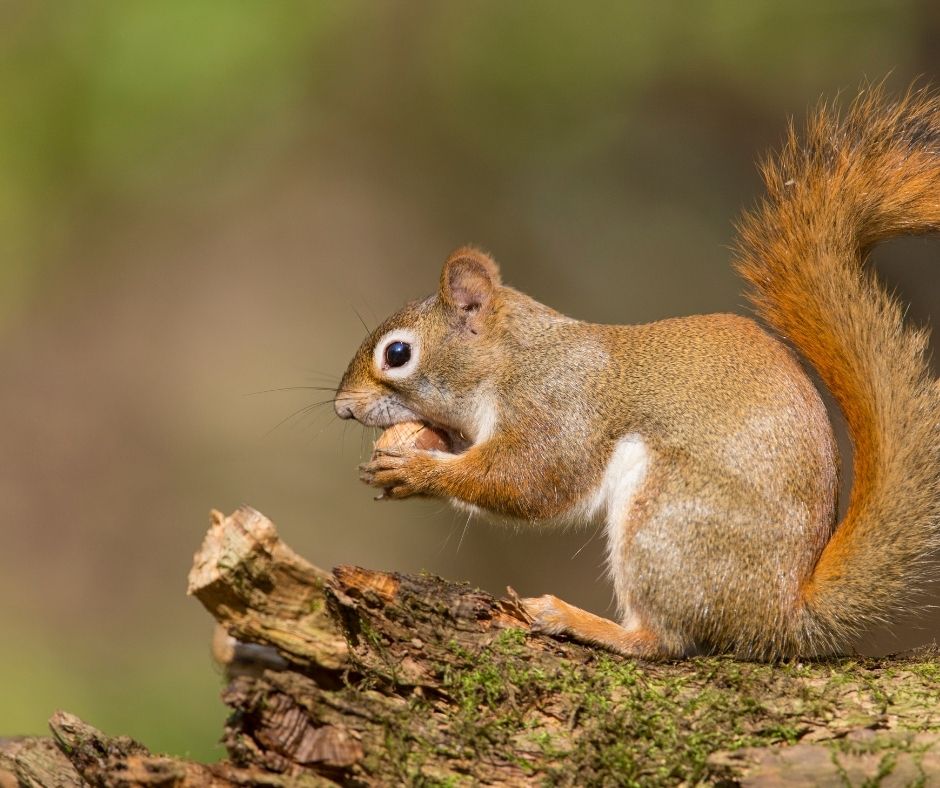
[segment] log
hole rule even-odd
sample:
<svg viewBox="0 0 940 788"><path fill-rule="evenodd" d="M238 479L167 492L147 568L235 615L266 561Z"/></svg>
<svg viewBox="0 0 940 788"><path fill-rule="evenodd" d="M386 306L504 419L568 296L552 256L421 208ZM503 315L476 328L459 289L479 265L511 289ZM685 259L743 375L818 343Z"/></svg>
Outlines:
<svg viewBox="0 0 940 788"><path fill-rule="evenodd" d="M887 659L850 658L758 665L715 656L659 663L627 659L585 645L532 632L529 619L511 591L504 599L429 575L405 575L345 566L326 573L301 558L280 540L271 521L246 506L227 517L213 512L211 527L194 560L188 588L219 623L215 650L229 677L222 696L232 711L224 730L228 760L207 766L154 754L126 737L111 738L62 712L51 720L53 738L0 741L0 785L132 785L376 785L409 784L783 785L926 784L940 781L940 650L935 646Z"/></svg>

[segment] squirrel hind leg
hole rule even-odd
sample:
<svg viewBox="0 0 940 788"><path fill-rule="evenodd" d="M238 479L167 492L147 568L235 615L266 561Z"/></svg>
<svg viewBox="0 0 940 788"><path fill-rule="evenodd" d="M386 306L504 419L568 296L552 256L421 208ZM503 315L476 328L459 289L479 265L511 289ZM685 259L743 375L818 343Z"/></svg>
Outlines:
<svg viewBox="0 0 940 788"><path fill-rule="evenodd" d="M552 595L523 599L522 603L533 620L532 631L555 635L564 635L585 643L601 646L622 655L650 659L662 659L681 656L683 652L673 647L651 630L637 623L624 626L574 606Z"/></svg>

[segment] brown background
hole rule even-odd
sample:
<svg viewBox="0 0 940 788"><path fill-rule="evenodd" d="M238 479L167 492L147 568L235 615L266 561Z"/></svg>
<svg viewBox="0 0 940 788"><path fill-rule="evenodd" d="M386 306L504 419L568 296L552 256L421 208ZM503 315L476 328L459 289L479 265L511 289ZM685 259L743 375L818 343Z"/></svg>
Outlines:
<svg viewBox="0 0 940 788"><path fill-rule="evenodd" d="M363 334L357 310L370 325L408 299L430 293L448 250L469 241L493 251L509 283L575 317L605 322L638 322L695 312L747 311L728 263L732 219L759 191L754 161L781 138L788 115L801 116L820 96L852 91L868 76L902 88L914 75L940 76L935 4L910 2L765 3L636 4L624 3L277 3L45 4L23 1L0 5L0 664L0 734L40 731L53 708L66 707L106 730L137 735L154 748L211 758L222 709L208 653L209 618L184 594L186 573L211 509L253 504L277 522L285 540L322 567L345 562L408 571L425 569L499 592L509 583L523 593L552 592L603 614L612 595L602 571L602 539L589 531L513 533L455 513L439 502L374 503L355 472L372 436L333 417L328 393L303 390L251 394L279 387L334 385ZM881 272L912 304L913 319L928 321L940 295L933 240L897 242L877 255ZM932 639L937 618L878 634L861 646L878 652Z"/></svg>

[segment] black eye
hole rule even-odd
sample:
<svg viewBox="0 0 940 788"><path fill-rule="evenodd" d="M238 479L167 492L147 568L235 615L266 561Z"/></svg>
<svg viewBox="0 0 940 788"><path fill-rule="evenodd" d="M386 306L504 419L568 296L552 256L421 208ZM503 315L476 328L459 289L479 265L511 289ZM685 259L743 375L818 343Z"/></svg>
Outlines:
<svg viewBox="0 0 940 788"><path fill-rule="evenodd" d="M410 344L400 341L395 341L386 346L384 353L385 362L390 367L394 368L403 366L411 359L411 349Z"/></svg>

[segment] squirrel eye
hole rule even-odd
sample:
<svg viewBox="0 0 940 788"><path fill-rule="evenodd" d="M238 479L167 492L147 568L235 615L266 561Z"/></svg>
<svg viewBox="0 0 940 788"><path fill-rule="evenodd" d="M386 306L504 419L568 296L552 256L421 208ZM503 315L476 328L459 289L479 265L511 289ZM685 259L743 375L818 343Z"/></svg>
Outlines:
<svg viewBox="0 0 940 788"><path fill-rule="evenodd" d="M385 361L389 367L395 368L400 367L407 363L411 357L411 347L408 343L400 341L395 341L386 346L384 353Z"/></svg>

